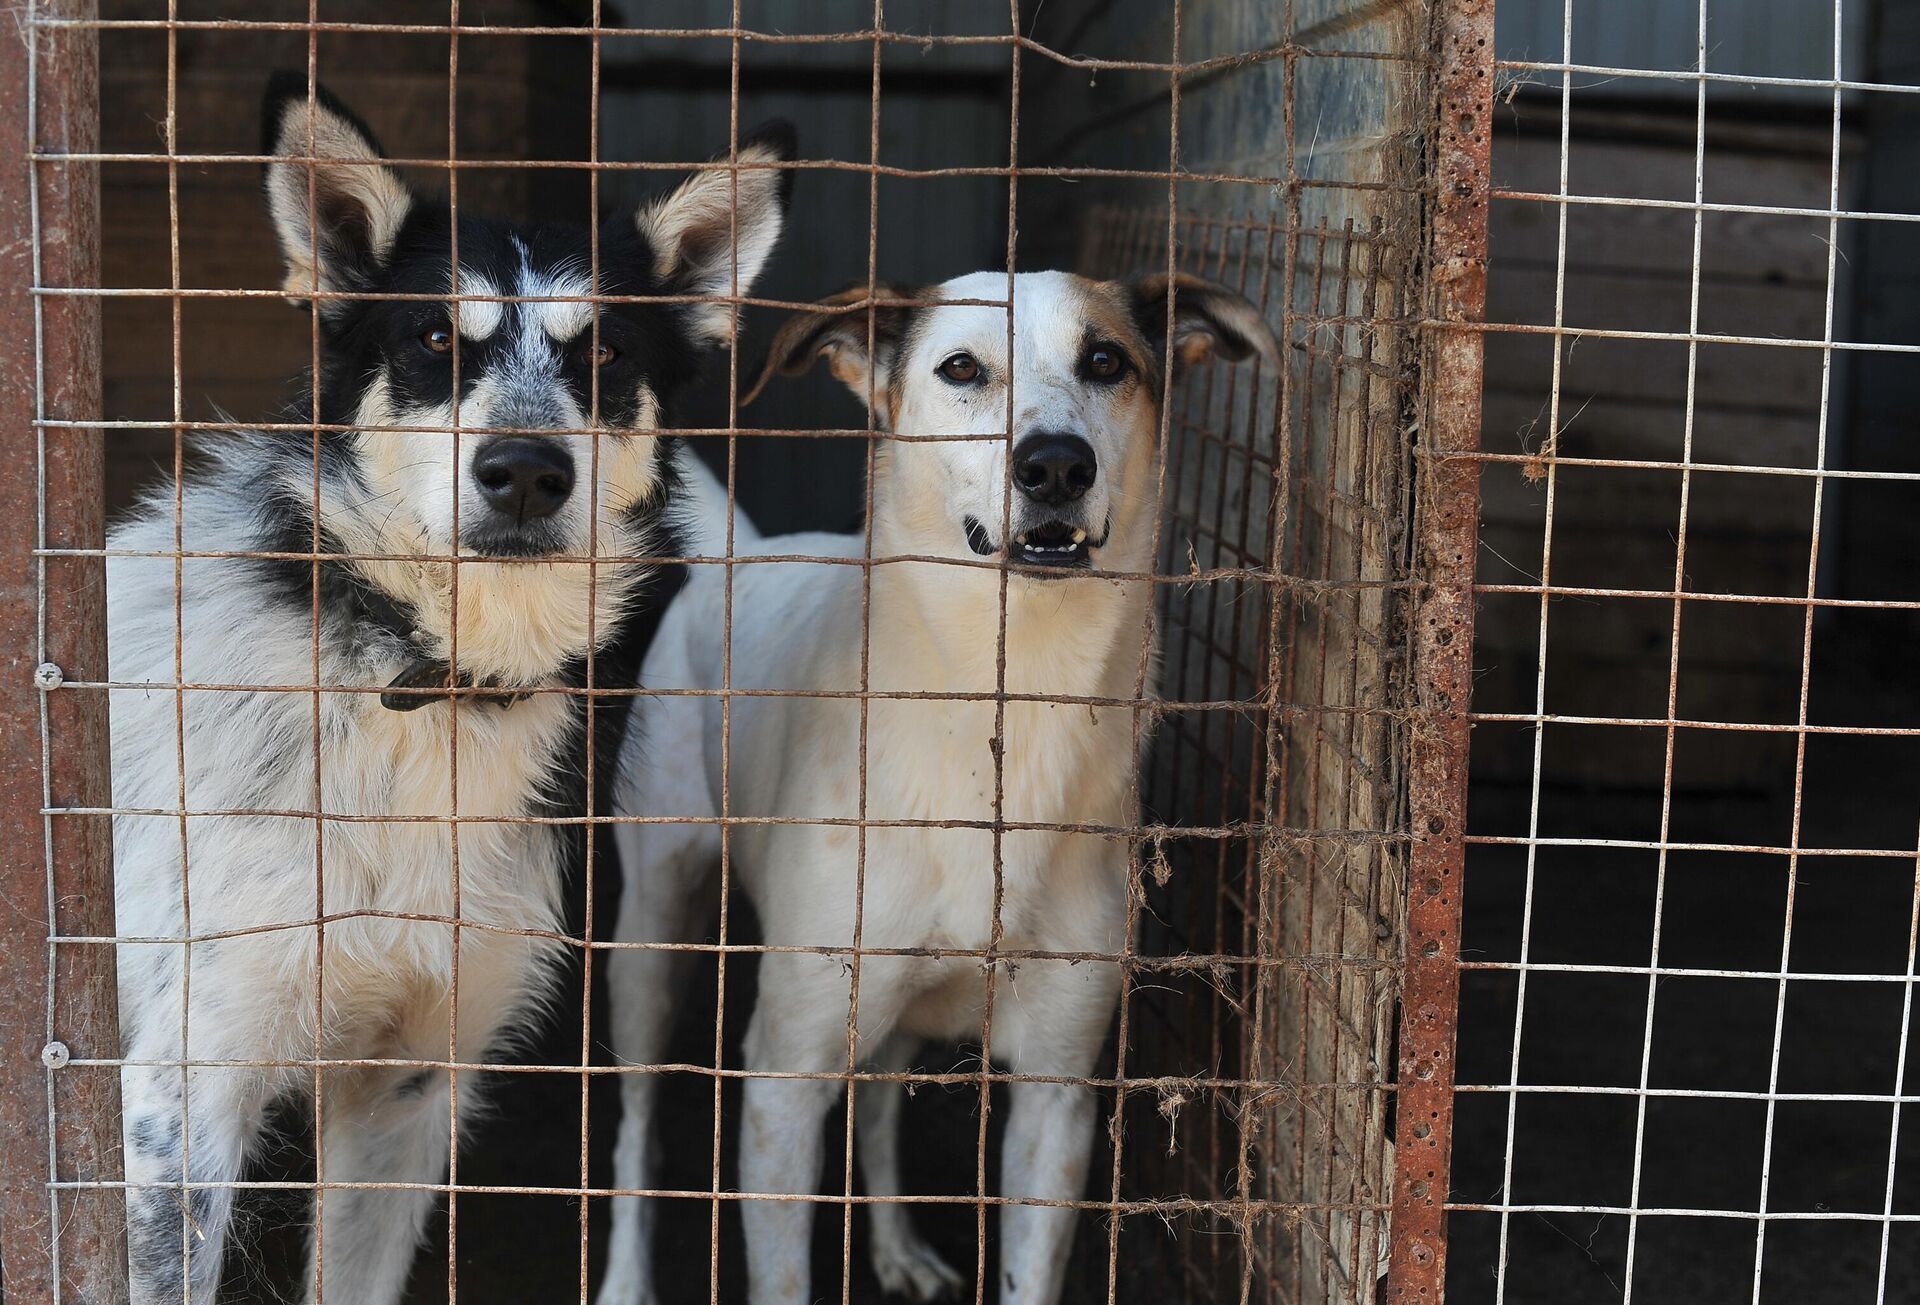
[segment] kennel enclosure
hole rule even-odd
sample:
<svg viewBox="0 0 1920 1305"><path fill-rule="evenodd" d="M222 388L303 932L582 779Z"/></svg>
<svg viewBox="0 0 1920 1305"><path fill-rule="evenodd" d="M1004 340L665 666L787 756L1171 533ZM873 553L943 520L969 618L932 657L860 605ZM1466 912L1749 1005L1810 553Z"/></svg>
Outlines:
<svg viewBox="0 0 1920 1305"><path fill-rule="evenodd" d="M386 142L395 158L471 200L567 218L641 195L775 111L802 123L795 232L761 299L741 306L757 326L847 281L932 279L979 267L1071 266L1100 277L1178 269L1228 283L1260 304L1285 346L1281 374L1207 367L1177 385L1166 406L1156 617L1164 657L1159 697L1118 704L1153 741L1140 778L1141 823L1123 831L1139 925L1111 1054L1096 1081L1107 1125L1070 1266L1069 1299L1440 1300L1446 1277L1475 545L1494 48L1492 0L1409 2L944 5L907 17L883 6L463 4L399 15L342 0L235 19L197 5L35 0L7 38L0 242L9 428L12 787L4 884L24 923L0 942L8 1145L0 1159L0 1269L9 1301L114 1299L124 1262L113 964L117 939L112 915L102 519L153 473L189 465L189 442L268 421L269 379L301 365L315 329L285 310L261 222L246 209L261 164L246 117L260 70L290 63L352 95L356 78L406 109ZM572 1014L520 1063L433 1067L512 1079L500 1109L544 1102L539 1156L462 1160L417 1279L473 1299L589 1296L607 1187L595 1178L612 1074L591 1033L603 936L577 939ZM747 418L736 403L753 344L682 420L722 446L741 500L763 523L850 527L873 425L814 379ZM756 942L728 927L698 951L716 967L704 1061L681 1066L690 1160L663 1201L682 1213L699 1290L734 1291L726 1122L732 1107L727 970L753 961ZM1007 1075L985 1068L905 1077L964 1099L924 1118L950 1135L970 1186L927 1204L962 1266L988 1263L987 1137ZM842 1299L855 1295L853 1168L831 1166L819 1224L832 1227ZM543 1264L509 1268L490 1234L509 1226L563 1240ZM314 1190L297 1175L240 1184L283 1202ZM257 687L165 685L180 695Z"/></svg>

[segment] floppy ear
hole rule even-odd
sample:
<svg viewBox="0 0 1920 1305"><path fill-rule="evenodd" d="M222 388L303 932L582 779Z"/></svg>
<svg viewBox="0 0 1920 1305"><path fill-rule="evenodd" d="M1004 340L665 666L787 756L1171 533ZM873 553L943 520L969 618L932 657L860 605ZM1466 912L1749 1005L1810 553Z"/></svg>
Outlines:
<svg viewBox="0 0 1920 1305"><path fill-rule="evenodd" d="M656 274L668 294L719 296L746 295L761 272L782 231L793 180L791 171L761 166L703 170L635 215L636 226L654 251ZM742 140L736 154L740 165L765 165L793 160L798 145L792 125L776 120L755 130ZM693 333L704 343L726 346L733 342L734 307L724 303L691 303L685 309Z"/></svg>
<svg viewBox="0 0 1920 1305"><path fill-rule="evenodd" d="M797 314L777 331L759 376L741 403L752 403L775 375L802 376L818 358L825 357L834 376L864 402L872 395L884 406L892 354L904 331L909 308L877 305L866 311L847 310L846 306L868 300L868 286L862 282L819 301L820 307L836 311ZM871 287L874 301L919 299L919 291L899 289L884 282ZM869 347L871 314L871 352Z"/></svg>
<svg viewBox="0 0 1920 1305"><path fill-rule="evenodd" d="M281 71L269 81L263 108L264 152L280 158L267 167L266 191L268 206L287 268L283 288L292 302L304 302L316 288L341 293L364 285L385 263L414 200L393 170L377 162L383 153L364 124L333 95L317 85L310 104L305 75Z"/></svg>
<svg viewBox="0 0 1920 1305"><path fill-rule="evenodd" d="M1194 365L1215 354L1229 361L1240 361L1255 353L1275 367L1280 363L1279 345L1274 333L1256 306L1235 290L1192 275L1178 274L1171 278L1163 273L1139 277L1128 285L1137 325L1156 351L1163 354L1167 344L1169 296L1173 298L1173 353L1176 364Z"/></svg>

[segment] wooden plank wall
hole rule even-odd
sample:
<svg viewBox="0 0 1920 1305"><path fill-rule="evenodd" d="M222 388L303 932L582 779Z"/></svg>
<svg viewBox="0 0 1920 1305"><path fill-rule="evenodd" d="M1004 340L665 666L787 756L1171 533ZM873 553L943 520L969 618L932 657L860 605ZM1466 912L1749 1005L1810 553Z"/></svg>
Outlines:
<svg viewBox="0 0 1920 1305"><path fill-rule="evenodd" d="M1483 446L1492 453L1558 452L1566 457L1678 460L1686 447L1689 352L1684 342L1570 338L1564 354L1558 437L1549 426L1552 338L1496 333L1488 348ZM1694 215L1682 210L1570 205L1563 318L1568 328L1686 331L1690 306ZM1702 231L1699 324L1701 332L1818 340L1824 329L1828 226L1823 219L1707 213ZM1717 345L1698 349L1691 441L1695 462L1811 468L1819 429L1820 351ZM1561 467L1551 572L1555 584L1669 590L1674 582L1681 476L1666 470ZM1695 591L1776 595L1805 593L1813 489L1811 479L1728 472L1695 475L1688 516L1686 586ZM1667 599L1557 599L1550 609L1548 712L1664 717L1673 604ZM1689 603L1682 624L1681 714L1725 721L1791 721L1797 706L1801 617L1793 609ZM1570 193L1691 200L1695 166L1693 112L1629 105L1576 108L1569 164ZM1709 116L1703 180L1708 201L1825 208L1829 184L1830 126L1808 119ZM1550 326L1555 310L1559 206L1507 200L1493 207L1489 320ZM1540 573L1545 487L1538 468L1492 464L1483 476L1482 583L1534 583ZM1532 711L1540 604L1534 596L1484 596L1480 605L1475 708L1484 711ZM1497 187L1551 194L1559 188L1558 102L1522 97L1501 112L1493 157ZM1555 762L1555 777L1630 796L1659 788L1658 752L1628 731L1595 729L1577 752ZM1768 747L1705 748L1682 762L1681 787L1775 787L1782 776ZM1532 759L1529 730L1484 726L1476 739L1476 796L1527 782ZM1842 206L1857 180L1858 144L1850 131L1843 141ZM1839 321L1846 321L1849 232L1843 232ZM1845 368L1836 370L1835 414L1843 411Z"/></svg>
<svg viewBox="0 0 1920 1305"><path fill-rule="evenodd" d="M1803 0L1741 0L1736 4L1709 5L1707 67L1712 72L1776 77L1831 78L1834 5ZM1691 70L1697 57L1699 10L1695 4L1663 0L1577 0L1572 9L1572 62L1617 68ZM1565 0L1501 0L1497 7L1497 43L1501 58L1555 63L1563 58L1567 17ZM1690 82L1624 78L1585 78L1584 96L1603 98L1659 98L1692 103L1696 86ZM1848 78L1858 78L1875 20L1873 4L1853 0L1842 7L1842 38ZM1776 102L1791 100L1818 106L1828 98L1826 92L1812 88L1771 88L1765 93ZM1733 95L1751 93L1734 87Z"/></svg>

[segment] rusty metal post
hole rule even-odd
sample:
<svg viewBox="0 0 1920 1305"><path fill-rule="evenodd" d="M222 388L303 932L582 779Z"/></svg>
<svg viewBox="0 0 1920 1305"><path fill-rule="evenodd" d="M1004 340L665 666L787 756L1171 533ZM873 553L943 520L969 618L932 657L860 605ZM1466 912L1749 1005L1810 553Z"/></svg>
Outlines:
<svg viewBox="0 0 1920 1305"><path fill-rule="evenodd" d="M118 1071L64 1066L64 1058L118 1056L114 955L108 945L51 944L53 936L113 933L111 827L105 816L43 817L42 805L102 808L110 803L107 706L102 692L41 687L35 668L49 662L71 680L107 679L103 559L35 556L39 532L52 548L100 548L103 541L102 446L98 428L36 427L36 419L98 420L101 401L99 305L88 297L47 297L35 312L35 264L47 285L97 286L99 270L98 170L96 165L40 164L37 224L33 208L34 152L92 152L98 135L97 38L94 30L37 26L40 19L91 19L94 0L38 0L0 27L0 229L0 641L0 897L8 917L0 936L0 1291L9 1305L125 1301L124 1199L121 1189Z"/></svg>
<svg viewBox="0 0 1920 1305"><path fill-rule="evenodd" d="M1415 572L1427 582L1413 614L1417 715L1411 740L1409 897L1399 1056L1389 1302L1435 1305L1444 1298L1459 982L1457 965L1462 900L1479 463L1455 455L1479 448L1483 336L1449 325L1478 323L1484 316L1494 42L1494 0L1434 0L1432 47L1438 56L1428 161L1430 184L1425 310L1432 325L1422 350Z"/></svg>

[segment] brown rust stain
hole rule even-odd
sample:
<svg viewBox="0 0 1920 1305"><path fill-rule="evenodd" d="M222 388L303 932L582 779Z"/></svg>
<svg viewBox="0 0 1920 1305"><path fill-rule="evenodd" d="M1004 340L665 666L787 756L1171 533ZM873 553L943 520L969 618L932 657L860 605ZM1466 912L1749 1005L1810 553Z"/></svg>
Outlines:
<svg viewBox="0 0 1920 1305"><path fill-rule="evenodd" d="M1410 746L1411 855L1396 1119L1396 1164L1387 1301L1403 1305L1444 1299L1447 1245L1446 1204L1449 1187L1459 993L1458 954L1463 876L1473 621L1472 582L1477 541L1478 465L1451 455L1478 449L1482 376L1482 336L1447 325L1479 323L1485 310L1490 121L1493 85L1493 0L1434 0L1431 23L1437 62L1429 143L1429 333L1423 349L1416 569L1427 585L1413 615L1417 718Z"/></svg>

